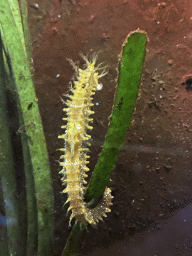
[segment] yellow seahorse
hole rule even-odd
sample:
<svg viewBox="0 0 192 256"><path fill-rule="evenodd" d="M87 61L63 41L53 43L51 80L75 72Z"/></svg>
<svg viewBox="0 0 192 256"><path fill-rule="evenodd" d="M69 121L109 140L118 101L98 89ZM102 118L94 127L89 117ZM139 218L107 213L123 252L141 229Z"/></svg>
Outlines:
<svg viewBox="0 0 192 256"><path fill-rule="evenodd" d="M103 217L107 217L106 213L111 211L109 207L112 205L112 197L110 188L106 188L103 197L97 206L93 209L89 209L83 199L86 189L85 184L88 182L84 179L88 176L86 173L89 169L86 165L90 162L86 160L91 156L87 155L88 148L83 145L85 144L90 145L88 142L91 136L87 134L87 130L91 130L93 127L88 124L94 120L88 116L95 112L90 109L93 105L92 100L96 90L100 90L102 85L98 84L98 79L102 77L106 74L106 67L100 68L99 65L95 67L97 57L94 54L92 61L89 62L87 58L82 53L81 55L86 63L86 69L81 69L76 66L72 60L69 60L76 72L76 79L74 82L74 89L71 83L71 89L72 95L66 95L70 98L66 101L67 108L62 109L67 113L67 118L62 119L67 121L67 124L61 127L66 130L63 135L57 137L65 140L65 147L61 149L64 153L60 158L64 160L59 163L63 167L61 171L63 175L62 179L67 185L63 192L64 193L68 193L68 199L66 203L70 202L69 210L73 211L70 217L70 223L74 216L77 221L86 225L89 223L92 225L96 225L99 220L103 220ZM100 75L97 71L100 69L104 69Z"/></svg>

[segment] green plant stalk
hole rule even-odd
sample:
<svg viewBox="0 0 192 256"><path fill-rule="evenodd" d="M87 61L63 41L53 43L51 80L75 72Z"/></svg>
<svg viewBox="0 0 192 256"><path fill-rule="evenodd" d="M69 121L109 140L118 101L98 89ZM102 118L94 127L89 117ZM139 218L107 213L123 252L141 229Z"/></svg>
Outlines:
<svg viewBox="0 0 192 256"><path fill-rule="evenodd" d="M21 17L22 21L23 32L25 41L26 50L28 62L32 76L34 75L33 68L33 60L32 53L31 38L28 25L28 15L27 4L26 0L20 0Z"/></svg>
<svg viewBox="0 0 192 256"><path fill-rule="evenodd" d="M44 135L40 116L38 106L38 100L36 97L33 85L33 82L31 78L30 65L27 60L28 60L26 48L18 2L11 0L0 1L1 16L0 17L1 28L3 32L3 41L9 50L15 81L17 88L16 92L18 95L20 112L21 110L24 124L20 127L19 131L23 134L24 139L28 145L33 169L33 173L35 184L35 192L37 204L38 226L38 255L44 255L48 256L53 254L53 192L49 162Z"/></svg>
<svg viewBox="0 0 192 256"><path fill-rule="evenodd" d="M21 133L21 138L23 151L23 155L25 166L25 176L26 186L27 208L27 255L35 255L38 250L38 232L37 213L37 209L35 193L35 187L33 173L33 168L31 160L29 148L28 143L26 139L26 135L23 133ZM10 57L8 51L4 48L5 57L6 61L6 74L8 74L7 79L8 79L12 94L15 101L16 103L17 101L17 106L20 106L19 98L15 95L14 91L16 90L16 85L14 79L13 74ZM23 117L19 107L17 107L18 114L20 127L24 125Z"/></svg>
<svg viewBox="0 0 192 256"><path fill-rule="evenodd" d="M86 233L87 229L84 225L78 222L73 225L72 230L66 244L64 249L61 255L62 256L77 256L79 251L79 248L81 248L82 242L83 239Z"/></svg>
<svg viewBox="0 0 192 256"><path fill-rule="evenodd" d="M17 255L26 255L26 248L25 244L22 244L23 239L21 233L21 228L19 224L19 209L18 202L16 198L16 185L14 165L13 159L11 139L10 137L8 120L7 113L6 93L5 78L5 70L3 56L3 47L1 37L0 38L0 179L2 187L4 202L5 206L5 210L7 221L7 233L8 237L7 241L8 245L8 250L6 247L3 255L13 255L17 252Z"/></svg>
<svg viewBox="0 0 192 256"><path fill-rule="evenodd" d="M140 81L142 72L142 68L145 56L147 37L146 33L138 29L128 35L124 43L123 44L122 51L120 55L120 60L119 75L117 83L117 87L112 114L109 126L103 147L96 165L93 172L85 197L85 201L89 201L94 198L99 198L102 196L105 189L110 178L116 162L118 158L119 153L124 144L125 137L128 129L132 120L132 116L137 98Z"/></svg>
<svg viewBox="0 0 192 256"><path fill-rule="evenodd" d="M37 204L35 194L35 186L33 174L33 168L31 160L29 148L27 140L25 139L26 135L23 133L21 133L22 146L23 150L23 155L25 166L26 193L27 201L27 255L35 255L38 250L38 235ZM27 57L31 75L33 80L33 63L32 54L31 39L28 26L28 16L27 3L25 0L21 0L20 3L21 15L23 31L25 41L24 41L26 49ZM5 57L8 63L7 67L7 71L9 74L9 82L13 91L16 90L16 85L14 79L13 74L10 57L7 51ZM24 123L21 108L18 108L18 111L20 127L24 125ZM20 105L19 99L20 98L16 97L17 105Z"/></svg>

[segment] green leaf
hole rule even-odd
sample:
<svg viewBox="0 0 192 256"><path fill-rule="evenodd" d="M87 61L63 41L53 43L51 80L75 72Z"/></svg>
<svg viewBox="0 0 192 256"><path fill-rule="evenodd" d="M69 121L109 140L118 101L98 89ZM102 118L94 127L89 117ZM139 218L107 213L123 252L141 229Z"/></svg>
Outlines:
<svg viewBox="0 0 192 256"><path fill-rule="evenodd" d="M120 55L120 61L118 82L112 114L109 127L107 133L103 147L93 173L85 196L85 200L89 201L93 198L98 198L103 195L105 189L110 178L116 162L118 158L119 153L124 144L125 137L128 129L132 120L132 116L137 98L140 81L142 72L142 68L145 56L146 45L147 41L147 37L146 33L138 29L128 35L122 47L122 51Z"/></svg>
<svg viewBox="0 0 192 256"><path fill-rule="evenodd" d="M75 256L79 255L79 251L82 245L82 241L86 233L87 229L85 225L78 222L76 222L73 226L73 227L64 249L61 255L62 256Z"/></svg>
<svg viewBox="0 0 192 256"><path fill-rule="evenodd" d="M38 232L38 255L44 255L48 256L53 254L53 191L49 161L44 134L38 104L38 100L36 97L31 74L31 66L29 48L29 41L27 44L25 37L27 37L26 18L26 13L24 10L22 20L19 8L18 1L12 0L8 0L4 1L0 1L0 8L1 12L0 19L0 24L4 44L9 53L11 66L13 72L15 89L14 89L17 97L17 101L20 120L20 127L19 131L22 136L25 170L27 172L26 177L26 181L29 219L34 219L34 212L37 214L38 226L36 231L34 229L35 226L32 227L32 220L30 223L28 232L32 232ZM35 183L35 202L36 204L34 208L34 193L33 189ZM34 172L31 174L31 170Z"/></svg>
<svg viewBox="0 0 192 256"><path fill-rule="evenodd" d="M14 167L12 147L7 113L7 107L6 84L6 78L4 62L3 55L3 44L0 36L0 180L2 188L5 210L7 226L7 237L8 235L7 243L7 247L4 243L4 252L2 255L8 256L9 255L13 255L16 253L19 255L24 255L26 252L26 245L22 243L23 241L21 233L21 228L19 224L19 207L18 202L16 196L16 186L15 171Z"/></svg>

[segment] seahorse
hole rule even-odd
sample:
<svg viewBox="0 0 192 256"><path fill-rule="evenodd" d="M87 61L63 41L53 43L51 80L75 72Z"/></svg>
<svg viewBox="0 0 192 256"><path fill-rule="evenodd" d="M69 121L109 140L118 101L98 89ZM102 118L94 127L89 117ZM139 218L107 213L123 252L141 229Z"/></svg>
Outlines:
<svg viewBox="0 0 192 256"><path fill-rule="evenodd" d="M88 223L94 226L101 220L108 215L105 214L111 211L110 208L112 201L111 189L107 187L105 190L102 198L95 208L89 209L87 203L83 200L87 187L87 181L84 179L88 176L86 172L90 169L86 166L89 162L88 159L90 156L86 154L89 150L90 143L89 141L91 136L86 132L94 128L88 123L93 122L93 118L89 117L95 112L90 109L95 104L91 103L96 90L100 90L102 86L98 83L98 79L107 74L106 67L100 67L102 63L96 67L97 56L93 55L92 61L88 61L88 58L81 54L81 57L86 61L86 69L79 69L72 60L68 59L75 70L76 74L76 79L69 85L71 94L64 95L70 98L64 103L68 106L62 110L66 112L67 117L62 119L68 122L66 125L61 126L61 128L65 129L65 133L57 137L64 140L64 148L60 149L63 153L60 158L60 166L62 166L61 174L63 174L62 181L66 183L66 187L63 191L63 193L68 193L68 200L64 203L71 203L67 210L72 212L70 217L69 226L74 216L77 222L78 221L82 224L88 225ZM101 68L102 70L101 74L97 73Z"/></svg>

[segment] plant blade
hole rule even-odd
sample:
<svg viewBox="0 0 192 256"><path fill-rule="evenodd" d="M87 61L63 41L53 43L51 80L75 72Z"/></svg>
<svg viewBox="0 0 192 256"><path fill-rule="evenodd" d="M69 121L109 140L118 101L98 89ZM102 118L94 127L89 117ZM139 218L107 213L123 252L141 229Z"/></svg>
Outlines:
<svg viewBox="0 0 192 256"><path fill-rule="evenodd" d="M14 167L12 147L9 129L9 126L7 112L7 99L6 92L5 69L3 55L3 45L0 34L0 184L2 188L5 210L6 217L5 218L6 223L4 223L7 227L7 241L8 249L4 247L8 254L4 251L5 255L11 255L16 253L19 255L23 255L26 253L25 249L25 244L22 244L21 228L19 224L19 207L18 202L16 196L16 188L15 171Z"/></svg>
<svg viewBox="0 0 192 256"><path fill-rule="evenodd" d="M132 120L132 116L134 109L138 93L142 71L143 62L144 62L147 39L147 35L143 31L137 30L128 35L123 45L121 54L120 55L121 60L119 70L118 83L115 98L112 115L106 137L98 160L92 175L85 197L85 201L89 201L93 198L101 197L103 193L111 176L113 170L116 162L118 158L119 153L124 144L125 137L128 129Z"/></svg>
<svg viewBox="0 0 192 256"><path fill-rule="evenodd" d="M37 205L38 227L38 251L39 255L52 255L53 249L53 192L49 162L42 124L38 106L38 100L36 97L31 74L30 64L28 61L26 46L18 2L11 0L0 1L1 16L0 17L0 25L3 32L3 41L6 47L9 51L16 87L16 91L18 98L18 107L22 115L23 123L19 130L22 134L24 139L28 145L32 164L35 187L35 193ZM24 162L26 166L28 163Z"/></svg>

